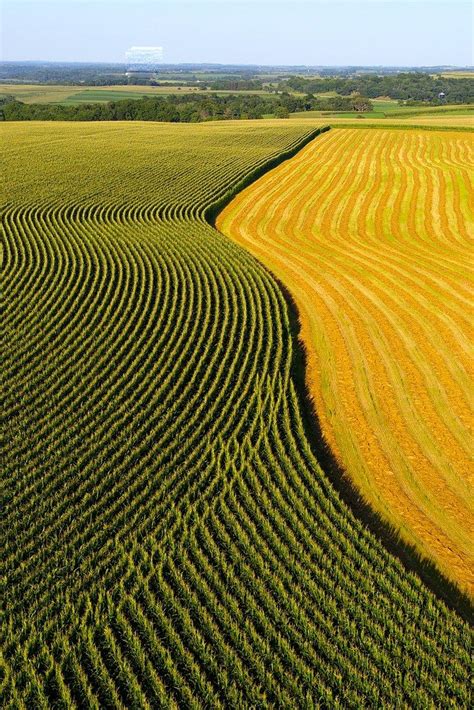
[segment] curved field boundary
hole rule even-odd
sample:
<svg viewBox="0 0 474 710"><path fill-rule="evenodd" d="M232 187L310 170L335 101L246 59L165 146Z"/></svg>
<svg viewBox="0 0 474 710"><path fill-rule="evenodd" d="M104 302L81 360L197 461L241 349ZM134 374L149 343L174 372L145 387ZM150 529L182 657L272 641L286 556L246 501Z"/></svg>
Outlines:
<svg viewBox="0 0 474 710"><path fill-rule="evenodd" d="M1 332L5 451L3 478L2 697L14 708L264 708L433 707L468 707L470 629L376 540L340 499L321 470L305 435L295 384L290 313L277 283L253 257L208 226L203 213L245 177L307 139L307 130L274 122L198 125L4 125L8 193L4 211L4 327Z"/></svg>
<svg viewBox="0 0 474 710"><path fill-rule="evenodd" d="M412 544L471 595L474 589L472 550L472 490L470 486L470 380L472 376L468 313L469 302L469 174L472 144L465 135L410 132L335 130L314 142L291 161L266 176L238 196L217 219L217 227L258 256L289 289L301 315L303 341L308 351L308 386L320 419L324 437L363 495Z"/></svg>
<svg viewBox="0 0 474 710"><path fill-rule="evenodd" d="M236 195L257 180L257 179L287 160L293 157L317 136L328 131L331 126L323 126L311 131L293 146L264 162L246 175L235 184L219 198L214 200L212 204L205 208L202 215L206 222L213 226L218 215L231 200Z"/></svg>

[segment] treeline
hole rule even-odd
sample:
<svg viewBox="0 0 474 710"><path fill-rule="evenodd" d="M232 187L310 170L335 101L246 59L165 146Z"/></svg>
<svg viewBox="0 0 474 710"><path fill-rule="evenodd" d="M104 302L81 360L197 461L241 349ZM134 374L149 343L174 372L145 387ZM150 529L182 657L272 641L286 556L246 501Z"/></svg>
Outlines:
<svg viewBox="0 0 474 710"><path fill-rule="evenodd" d="M439 94L444 92L445 96L442 102L457 104L474 103L474 80L467 78L453 78L437 76L419 72L420 73L403 73L388 75L366 74L350 77L306 78L295 76L280 83L280 90L290 90L311 93L319 93L334 91L344 96L356 92L371 98L385 96L402 101L439 102Z"/></svg>
<svg viewBox="0 0 474 710"><path fill-rule="evenodd" d="M115 85L151 85L162 82L175 82L181 85L189 84L194 85L207 82L210 86L215 81L257 81L261 85L258 67L249 67L209 65L163 65L154 69L130 72L128 66L123 63L63 63L41 62L0 62L0 81L15 83L34 83L45 84L102 86ZM272 69L264 68L264 74L275 74L276 82L282 77L282 73ZM283 72L287 77L291 72Z"/></svg>
<svg viewBox="0 0 474 710"><path fill-rule="evenodd" d="M215 80L207 81L207 86L213 90L240 91L244 90L251 91L263 89L263 81L256 79L219 79Z"/></svg>
<svg viewBox="0 0 474 710"><path fill-rule="evenodd" d="M278 99L279 103L286 107L291 112L295 112L313 110L332 112L368 112L373 110L373 104L368 98L356 93L347 97L340 96L328 97L316 97L310 93L303 97L299 97L292 95L287 92L282 92Z"/></svg>
<svg viewBox="0 0 474 710"><path fill-rule="evenodd" d="M260 118L264 115L273 112L276 102L266 101L257 96L247 95L243 96L191 95L183 95L163 97L144 97L140 99L127 99L105 103L92 103L72 105L26 104L16 101L5 101L3 105L3 118L8 121L23 120L94 121L134 120L176 122L197 122L214 119L223 119Z"/></svg>
<svg viewBox="0 0 474 710"><path fill-rule="evenodd" d="M9 82L72 85L86 84L91 85L121 85L130 83L126 74L126 67L122 64L68 63L3 62L0 65L0 80Z"/></svg>
<svg viewBox="0 0 474 710"><path fill-rule="evenodd" d="M262 80L243 71L236 75L220 74L216 72L204 75L198 73L179 71L169 71L159 72L153 71L129 72L125 65L106 64L102 65L90 64L34 64L0 63L0 81L15 83L29 82L44 85L67 85L76 86L80 85L95 86L133 85L150 86L187 86L197 88L210 88L214 90L227 90L231 91L246 90L260 90L264 87ZM275 76L275 81L279 80L281 76Z"/></svg>
<svg viewBox="0 0 474 710"><path fill-rule="evenodd" d="M361 96L337 97L319 100L309 95L303 98L293 96L286 94L279 96L235 95L196 94L192 95L183 94L164 97L144 97L140 99L126 99L114 102L70 105L52 104L27 104L17 101L11 96L4 97L0 103L1 119L8 121L32 120L83 121L99 121L132 120L178 122L197 122L209 120L256 119L268 115L285 118L291 113L313 110L340 111L370 111L372 106L369 100Z"/></svg>

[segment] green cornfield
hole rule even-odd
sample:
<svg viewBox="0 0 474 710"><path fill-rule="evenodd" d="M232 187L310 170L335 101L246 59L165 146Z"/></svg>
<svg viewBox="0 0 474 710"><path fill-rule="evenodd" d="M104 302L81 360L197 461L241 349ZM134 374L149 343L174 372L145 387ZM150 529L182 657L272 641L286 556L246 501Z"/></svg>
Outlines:
<svg viewBox="0 0 474 710"><path fill-rule="evenodd" d="M438 599L415 573L409 572L344 504L318 464L304 428L296 386L295 351L289 310L279 284L256 259L207 223L227 197L264 170L317 136L315 130L297 120L198 124L3 124L7 189L1 217L4 227L2 365L4 461L3 465L2 696L7 708L469 708L470 626Z"/></svg>

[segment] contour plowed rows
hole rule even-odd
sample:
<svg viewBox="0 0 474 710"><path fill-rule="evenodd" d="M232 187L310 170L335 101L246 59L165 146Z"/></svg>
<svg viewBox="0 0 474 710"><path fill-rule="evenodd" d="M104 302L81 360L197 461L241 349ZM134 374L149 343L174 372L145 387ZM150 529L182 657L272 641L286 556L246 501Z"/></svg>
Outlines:
<svg viewBox="0 0 474 710"><path fill-rule="evenodd" d="M302 319L302 335L309 354L308 381L325 437L366 498L459 585L474 592L472 492L470 475L472 360L469 313L472 272L469 268L473 194L469 171L473 162L472 134L339 129L323 135L293 158L240 193L219 217L218 227L260 258L286 284L295 297Z"/></svg>
<svg viewBox="0 0 474 710"><path fill-rule="evenodd" d="M262 122L206 126L8 124L6 161L9 189L4 214L4 327L1 335L6 449L4 468L4 618L2 694L11 708L351 707L467 707L469 629L376 541L340 501L314 459L304 434L292 373L293 350L287 308L276 282L251 256L205 224L204 210L258 165L301 141L307 129Z"/></svg>

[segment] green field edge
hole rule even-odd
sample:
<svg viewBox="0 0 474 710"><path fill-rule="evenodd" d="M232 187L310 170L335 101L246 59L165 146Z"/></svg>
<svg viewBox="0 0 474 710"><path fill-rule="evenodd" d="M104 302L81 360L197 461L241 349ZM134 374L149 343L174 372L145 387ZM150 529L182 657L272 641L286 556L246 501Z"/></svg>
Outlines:
<svg viewBox="0 0 474 710"><path fill-rule="evenodd" d="M444 575L431 560L423 556L418 549L401 538L399 530L386 519L380 515L360 493L348 473L341 465L323 434L319 417L307 384L307 348L301 337L301 318L295 301L289 289L263 262L253 257L278 285L287 307L293 348L292 377L298 398L306 438L315 457L326 476L349 509L384 546L388 551L402 563L407 572L414 572L437 598L474 628L474 603L457 585ZM216 228L216 218L237 194L268 172L298 154L303 148L322 134L334 127L326 125L310 132L289 149L270 159L249 173L217 200L203 210L202 217L223 239L230 239ZM415 126L409 128L423 130L440 130L433 127ZM342 126L338 123L334 128L352 128L351 124ZM372 124L374 129L387 127ZM406 128L402 126L393 126L397 128Z"/></svg>

